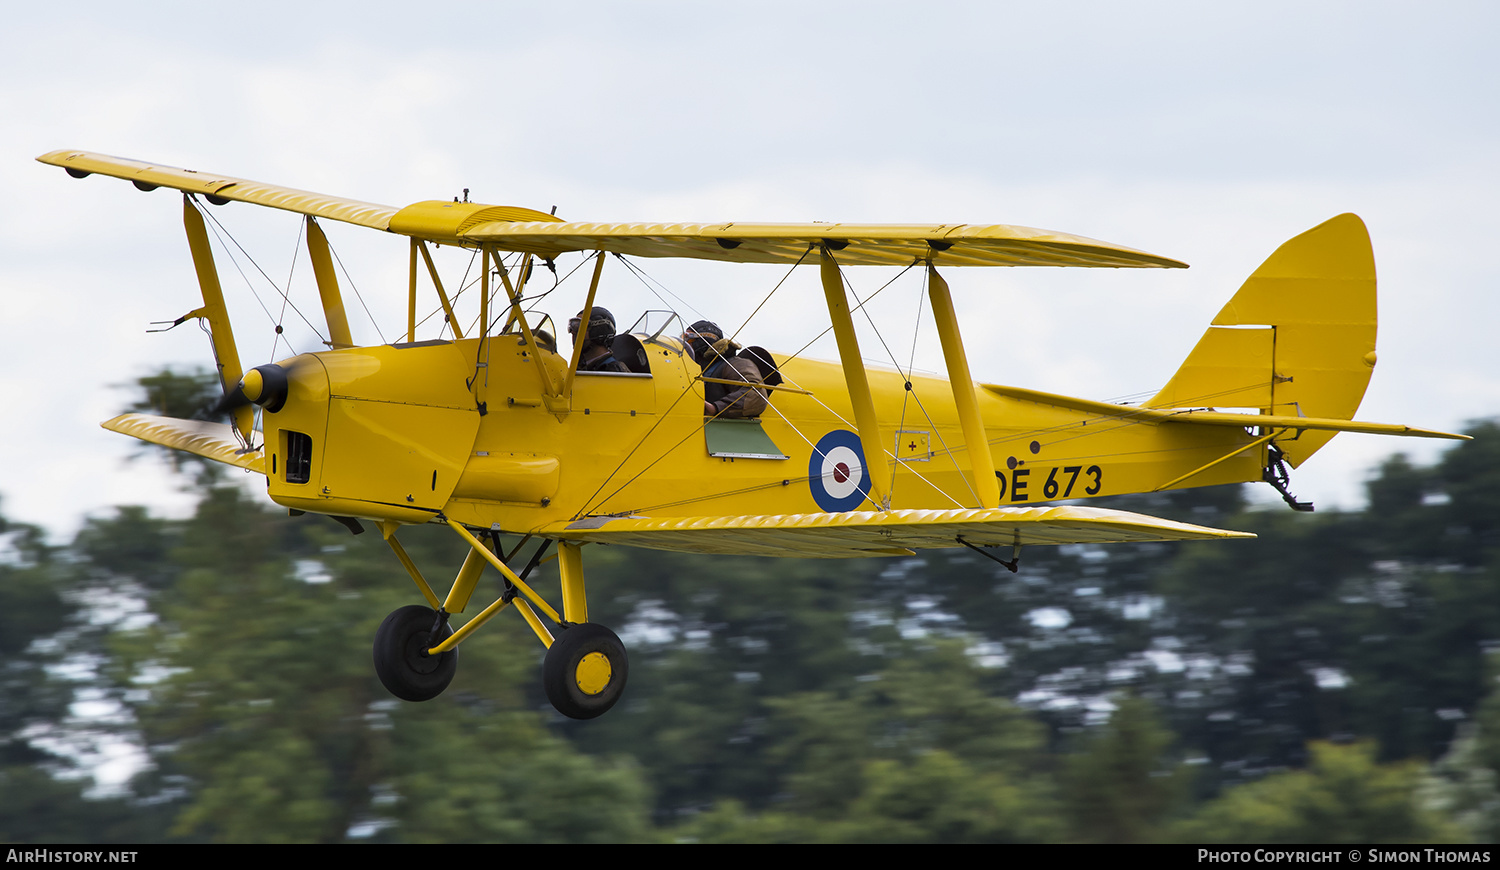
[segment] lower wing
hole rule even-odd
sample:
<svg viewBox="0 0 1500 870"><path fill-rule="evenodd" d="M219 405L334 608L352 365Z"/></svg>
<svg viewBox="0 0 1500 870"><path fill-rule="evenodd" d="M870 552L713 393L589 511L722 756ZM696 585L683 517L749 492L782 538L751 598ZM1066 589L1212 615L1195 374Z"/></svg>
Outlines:
<svg viewBox="0 0 1500 870"><path fill-rule="evenodd" d="M233 428L225 424L130 413L116 417L101 424L103 428L131 436L147 442L185 451L213 460L263 474L266 473L263 451L259 448L247 451L243 449Z"/></svg>
<svg viewBox="0 0 1500 870"><path fill-rule="evenodd" d="M1204 527L1130 512L1074 506L938 510L906 510L762 516L663 518L627 517L592 517L540 530L540 534L565 541L619 544L654 549L712 554L841 558L912 554L917 550L962 546L1015 546L1250 538L1253 534Z"/></svg>

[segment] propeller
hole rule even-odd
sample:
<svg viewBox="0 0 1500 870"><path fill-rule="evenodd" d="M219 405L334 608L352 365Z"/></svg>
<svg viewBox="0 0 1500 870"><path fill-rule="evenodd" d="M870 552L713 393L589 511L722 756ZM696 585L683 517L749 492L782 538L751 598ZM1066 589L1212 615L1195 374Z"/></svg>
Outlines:
<svg viewBox="0 0 1500 870"><path fill-rule="evenodd" d="M285 405L289 390L289 371L279 364L265 364L246 371L233 389L227 391L212 410L212 416L221 416L250 404L259 406L269 413L275 413Z"/></svg>

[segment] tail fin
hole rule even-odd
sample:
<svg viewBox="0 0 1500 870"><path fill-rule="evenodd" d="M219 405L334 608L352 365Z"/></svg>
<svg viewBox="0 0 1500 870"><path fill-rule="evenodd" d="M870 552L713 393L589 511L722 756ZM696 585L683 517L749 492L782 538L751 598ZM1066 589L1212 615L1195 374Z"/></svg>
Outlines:
<svg viewBox="0 0 1500 870"><path fill-rule="evenodd" d="M1222 407L1255 408L1266 414L1351 419L1360 405L1376 360L1376 282L1373 255L1366 226L1358 216L1344 213L1282 244L1249 278L1219 314L1173 378L1145 407L1152 408ZM1277 444L1286 460L1295 468L1333 437L1334 432L1303 431L1297 438Z"/></svg>

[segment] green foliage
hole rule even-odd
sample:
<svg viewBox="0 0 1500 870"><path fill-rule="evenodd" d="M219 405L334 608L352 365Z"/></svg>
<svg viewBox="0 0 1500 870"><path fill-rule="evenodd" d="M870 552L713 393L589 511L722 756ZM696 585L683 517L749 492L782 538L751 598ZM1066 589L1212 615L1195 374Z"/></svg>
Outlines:
<svg viewBox="0 0 1500 870"><path fill-rule="evenodd" d="M1167 754L1174 737L1161 723L1149 703L1141 698L1123 697L1106 726L1087 738L1082 749L1067 758L1062 778L1064 796L1075 840L1111 843L1155 842L1162 837L1166 822L1182 803L1190 778L1189 768L1173 763Z"/></svg>
<svg viewBox="0 0 1500 870"><path fill-rule="evenodd" d="M47 670L63 661L60 648L46 641L77 618L76 607L65 597L64 568L55 549L47 544L40 528L0 521L0 651L5 654L6 666L0 670L0 765L54 764L58 761L21 736L30 731L47 728L64 717L72 695L66 683L50 676Z"/></svg>
<svg viewBox="0 0 1500 870"><path fill-rule="evenodd" d="M142 394L128 407L128 411L182 419L210 420L210 412L221 398L223 391L217 374L202 368L195 368L186 372L178 372L170 367L162 371L136 379L131 386Z"/></svg>
<svg viewBox="0 0 1500 870"><path fill-rule="evenodd" d="M1371 508L1364 512L1303 516L1280 512L1243 515L1234 524L1261 537L1232 547L1190 547L1162 572L1157 586L1173 609L1171 630L1180 650L1198 652L1205 672L1189 698L1179 694L1174 724L1188 742L1215 760L1230 781L1255 771L1303 764L1306 741L1367 735L1378 740L1383 759L1438 756L1453 737L1456 718L1474 709L1485 692L1483 650L1500 635L1500 563L1486 562L1472 529L1500 528L1500 516L1476 494L1453 496L1449 489L1500 485L1500 468L1479 461L1497 454L1500 431L1490 424L1472 430L1476 438L1449 451L1437 468L1415 468L1399 456L1387 462L1370 484Z"/></svg>
<svg viewBox="0 0 1500 870"><path fill-rule="evenodd" d="M153 601L157 622L120 635L114 674L127 693L144 740L165 781L183 792L168 837L219 842L338 842L354 836L389 841L624 841L647 837L643 809L644 787L629 764L587 760L545 731L518 691L535 665L534 640L517 631L481 633L463 646L459 676L446 695L416 706L391 700L372 675L369 643L381 618L411 596L410 582L389 554L377 570L373 556L385 546L375 534L354 539L333 523L280 518L250 503L235 489L210 491L169 556L178 580ZM410 549L424 556L455 549L416 533Z"/></svg>
<svg viewBox="0 0 1500 870"><path fill-rule="evenodd" d="M1423 805L1439 816L1449 820L1474 842L1493 843L1500 837L1500 791L1497 787L1497 770L1486 762L1477 731L1473 726L1461 728L1449 751L1432 765L1421 787L1420 796Z"/></svg>
<svg viewBox="0 0 1500 870"><path fill-rule="evenodd" d="M1491 651L1487 658L1487 682L1489 693L1475 715L1461 727L1448 752L1433 764L1424 788L1424 799L1428 806L1464 829L1473 841L1488 843L1500 842L1500 652Z"/></svg>
<svg viewBox="0 0 1500 870"><path fill-rule="evenodd" d="M677 839L683 842L720 843L1007 843L1047 841L1060 833L1049 805L1038 805L1035 783L1019 783L999 773L977 771L952 753L935 749L904 762L887 759L869 760L862 765L863 788L835 818L818 818L784 810L753 814L737 801L726 800L678 830Z"/></svg>
<svg viewBox="0 0 1500 870"><path fill-rule="evenodd" d="M1007 660L991 677L990 689L1031 706L1061 735L1100 724L1092 713L1123 688L1153 702L1179 739L1184 754L1208 759L1194 783L1200 798L1274 770L1305 765L1308 741L1375 737L1384 760L1437 757L1445 751L1459 721L1485 693L1482 652L1500 636L1499 503L1490 494L1500 488L1500 429L1488 422L1471 429L1474 440L1457 444L1435 467L1417 467L1400 457L1388 461L1370 482L1371 509L1358 512L1246 511L1239 486L1109 499L1108 506L1255 532L1256 540L1205 544L1032 548L1023 553L1021 572L1014 576L966 551L933 551L907 574L934 612L954 616L946 630L968 633Z"/></svg>
<svg viewBox="0 0 1500 870"><path fill-rule="evenodd" d="M839 692L818 691L767 700L764 725L768 746L763 766L782 773L779 791L764 813L754 813L737 800L722 801L678 830L679 839L707 842L1031 842L1055 839L1061 834L1046 768L1042 729L1018 708L980 689L980 674L958 644L910 645L901 659Z"/></svg>
<svg viewBox="0 0 1500 870"><path fill-rule="evenodd" d="M86 800L83 774L68 756L55 754L41 747L66 745L71 734L69 719L75 684L53 671L83 669L74 659L76 640L87 625L65 553L47 544L43 532L35 527L0 520L0 648L7 664L0 671L0 840L17 843L89 843L108 837L122 840L138 837L151 829L150 822L118 800Z"/></svg>
<svg viewBox="0 0 1500 870"><path fill-rule="evenodd" d="M1327 843L1333 844L1444 843L1461 841L1463 832L1426 810L1417 798L1422 768L1412 763L1378 765L1374 746L1368 743L1341 746L1319 742L1312 745L1309 770L1284 772L1234 789L1209 804L1178 830L1181 837L1188 842L1264 844Z"/></svg>
<svg viewBox="0 0 1500 870"><path fill-rule="evenodd" d="M60 780L43 767L31 765L13 765L0 768L0 841L12 844L34 844L41 845L149 842L159 837L165 822L162 812L152 806L134 806L120 799L89 799L84 796L85 782L76 779Z"/></svg>
<svg viewBox="0 0 1500 870"><path fill-rule="evenodd" d="M225 393L218 374L199 367L183 373L168 368L157 373L140 377L128 386L140 391L136 400L126 407L125 411L192 420L210 420L223 423L223 418L216 418L212 412ZM198 486L209 486L223 479L225 466L193 454L143 442L138 445L137 455L154 452L166 459L176 471L191 470Z"/></svg>

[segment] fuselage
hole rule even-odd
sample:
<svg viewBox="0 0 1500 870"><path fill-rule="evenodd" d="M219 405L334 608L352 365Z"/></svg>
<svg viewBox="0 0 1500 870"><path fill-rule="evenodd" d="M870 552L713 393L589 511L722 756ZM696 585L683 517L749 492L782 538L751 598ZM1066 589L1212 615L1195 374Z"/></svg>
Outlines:
<svg viewBox="0 0 1500 870"><path fill-rule="evenodd" d="M554 395L549 398L530 345L517 333L482 339L352 348L307 354L282 362L291 375L287 406L264 416L269 494L280 504L300 510L399 522L426 522L438 513L472 526L524 533L591 516L625 514L660 517L794 514L879 508L867 495L872 474L894 508L977 507L968 455L949 383L931 375L906 378L894 370L867 370L886 455L865 463L841 366L835 363L797 359L780 361L788 390L773 390L770 406L757 422L704 420L701 370L675 339L640 337L651 371L638 374L576 374L569 385L567 358L541 350ZM1244 429L1158 424L1132 419L1127 406L1114 415L1009 397L981 386L976 390L1003 506L1151 491L1197 470L1177 485L1194 486L1259 479L1264 457L1260 448L1223 458L1254 440Z"/></svg>

